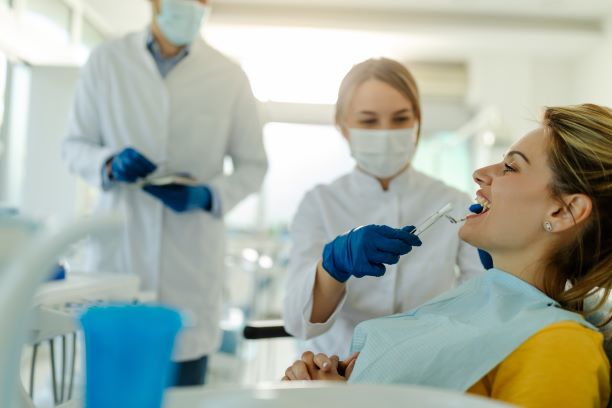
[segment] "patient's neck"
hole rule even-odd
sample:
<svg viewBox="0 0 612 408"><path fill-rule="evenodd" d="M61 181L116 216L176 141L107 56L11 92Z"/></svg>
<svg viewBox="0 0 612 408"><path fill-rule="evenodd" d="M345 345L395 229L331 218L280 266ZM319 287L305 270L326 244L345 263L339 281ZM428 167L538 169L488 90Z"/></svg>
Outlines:
<svg viewBox="0 0 612 408"><path fill-rule="evenodd" d="M544 252L535 248L531 248L520 251L500 251L491 253L495 268L511 274L523 280L542 291L544 290L543 280L543 276L546 268Z"/></svg>

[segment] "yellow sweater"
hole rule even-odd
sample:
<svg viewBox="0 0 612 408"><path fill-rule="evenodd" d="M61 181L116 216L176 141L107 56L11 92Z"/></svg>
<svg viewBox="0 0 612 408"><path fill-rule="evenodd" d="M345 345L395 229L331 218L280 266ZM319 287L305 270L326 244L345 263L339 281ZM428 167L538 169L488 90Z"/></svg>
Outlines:
<svg viewBox="0 0 612 408"><path fill-rule="evenodd" d="M484 377L470 388L467 392L515 404L524 407L561 407L565 408L592 407L606 407L610 394L610 366L603 348L603 336L575 322L559 322L544 328L531 337Z"/></svg>

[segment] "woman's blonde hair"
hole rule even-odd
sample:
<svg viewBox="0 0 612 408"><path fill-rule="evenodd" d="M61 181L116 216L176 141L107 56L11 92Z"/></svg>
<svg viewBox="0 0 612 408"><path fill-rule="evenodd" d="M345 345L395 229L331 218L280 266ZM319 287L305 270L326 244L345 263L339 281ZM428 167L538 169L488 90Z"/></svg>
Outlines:
<svg viewBox="0 0 612 408"><path fill-rule="evenodd" d="M575 238L568 247L560 248L549 259L549 269L555 273L545 274L545 292L560 303L564 308L579 312L593 312L602 306L612 289L612 109L592 104L585 104L576 106L560 107L550 107L545 110L543 124L547 128L550 138L548 158L553 175L551 190L555 197L578 193L587 195L592 200L592 214L582 228L577 229ZM603 289L604 295L594 310L584 311L584 300L598 289Z"/></svg>
<svg viewBox="0 0 612 408"><path fill-rule="evenodd" d="M410 101L413 107L415 117L418 121L417 138L420 134L421 112L420 98L418 88L415 79L407 68L397 61L385 58L379 58L375 59L369 59L353 66L351 70L347 73L342 82L339 89L336 105L335 119L336 125L341 126L354 92L357 87L368 80L375 79L383 82L389 85L401 93L406 99Z"/></svg>

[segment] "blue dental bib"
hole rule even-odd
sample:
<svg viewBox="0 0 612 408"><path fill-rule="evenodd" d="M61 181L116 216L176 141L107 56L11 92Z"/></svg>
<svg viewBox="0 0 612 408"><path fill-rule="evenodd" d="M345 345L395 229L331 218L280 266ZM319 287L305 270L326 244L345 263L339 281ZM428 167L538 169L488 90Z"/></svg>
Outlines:
<svg viewBox="0 0 612 408"><path fill-rule="evenodd" d="M501 362L531 336L548 325L562 321L574 321L593 330L598 330L578 314L562 309L558 303L531 285L511 274L492 268L481 275L409 312L363 322L356 327L350 352L360 351L359 355L349 383L381 383L416 384L462 391L467 390Z"/></svg>

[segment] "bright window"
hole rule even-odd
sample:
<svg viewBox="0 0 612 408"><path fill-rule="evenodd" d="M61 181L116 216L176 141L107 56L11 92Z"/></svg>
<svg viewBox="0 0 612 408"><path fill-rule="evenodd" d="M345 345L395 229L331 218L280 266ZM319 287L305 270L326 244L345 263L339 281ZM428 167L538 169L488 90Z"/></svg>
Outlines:
<svg viewBox="0 0 612 408"><path fill-rule="evenodd" d="M338 87L343 77L353 65L367 58L392 54L395 44L393 39L378 33L323 29L276 27L239 27L218 25L207 29L206 38L215 47L240 62L251 82L255 96L262 101L290 102L320 104L333 104L336 100Z"/></svg>
<svg viewBox="0 0 612 408"><path fill-rule="evenodd" d="M465 192L469 194L473 193L476 186L472 180L471 173L472 169L471 144L471 139L460 139L454 132L441 132L437 134L421 137L414 161L414 168L435 178L442 180L447 184Z"/></svg>
<svg viewBox="0 0 612 408"><path fill-rule="evenodd" d="M5 92L6 84L7 66L8 64L6 56L0 51L0 130L2 128L4 113ZM0 156L2 149L0 146Z"/></svg>
<svg viewBox="0 0 612 408"><path fill-rule="evenodd" d="M227 219L228 227L242 230L255 227L262 227L268 230L284 230L289 224L297 208L305 193L317 184L328 183L351 170L355 166L350 154L347 143L333 126L311 125L280 123L268 123L264 129L264 140L269 162L269 167L260 198L252 197L246 200L230 213Z"/></svg>

